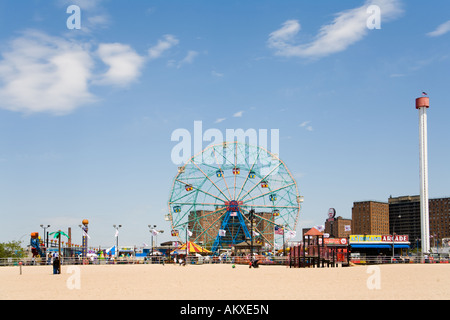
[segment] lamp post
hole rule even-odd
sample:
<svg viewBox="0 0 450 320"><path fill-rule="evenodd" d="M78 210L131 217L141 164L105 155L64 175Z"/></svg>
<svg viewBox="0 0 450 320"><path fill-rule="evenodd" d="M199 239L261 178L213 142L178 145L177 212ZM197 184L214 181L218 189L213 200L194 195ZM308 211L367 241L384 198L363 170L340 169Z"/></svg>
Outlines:
<svg viewBox="0 0 450 320"><path fill-rule="evenodd" d="M48 235L46 238L46 229L51 227L49 226L51 225L45 225L41 224L40 227L44 229L44 243L46 251L47 251L48 243ZM47 243L46 241L47 239Z"/></svg>
<svg viewBox="0 0 450 320"><path fill-rule="evenodd" d="M283 234L282 232L283 240L283 257L287 256L286 255L285 234L285 225L282 225L282 230Z"/></svg>
<svg viewBox="0 0 450 320"><path fill-rule="evenodd" d="M156 239L155 243L156 242L155 246L158 247L157 235L161 233L161 234L164 233L164 230L157 230Z"/></svg>
<svg viewBox="0 0 450 320"><path fill-rule="evenodd" d="M151 226L153 225L148 225L149 229L150 229L149 231L151 234L151 256L153 256L153 237L156 231L156 229L154 229L158 226L155 225Z"/></svg>
<svg viewBox="0 0 450 320"><path fill-rule="evenodd" d="M114 224L113 226L116 230L115 236L116 240L116 247L115 254L117 259L119 255L119 248L118 244L119 242L118 238L119 240L118 234L119 236L119 228L123 227L121 226L123 225L116 225Z"/></svg>
<svg viewBox="0 0 450 320"><path fill-rule="evenodd" d="M249 217L251 224L250 237L251 235L250 259L250 264L252 264L253 260L253 222L255 215L255 210L252 208L249 212Z"/></svg>
<svg viewBox="0 0 450 320"><path fill-rule="evenodd" d="M399 219L400 221L401 215L398 215L397 219L396 219L396 223L394 223L393 225L393 229L392 244L392 261L395 257L395 254L394 256L395 250L395 234L396 236L395 229L396 224L397 223Z"/></svg>

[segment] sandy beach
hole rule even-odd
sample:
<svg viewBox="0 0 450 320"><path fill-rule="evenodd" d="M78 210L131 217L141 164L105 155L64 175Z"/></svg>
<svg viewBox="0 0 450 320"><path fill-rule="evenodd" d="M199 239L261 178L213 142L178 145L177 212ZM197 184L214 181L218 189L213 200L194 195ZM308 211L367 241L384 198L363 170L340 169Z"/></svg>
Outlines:
<svg viewBox="0 0 450 320"><path fill-rule="evenodd" d="M355 299L360 300L374 299L389 300L406 299L411 300L450 299L450 264L418 265L383 265L374 267L360 266L343 268L307 269L293 269L282 266L262 266L255 270L243 265L237 265L235 269L229 264L215 265L190 265L185 267L176 265L108 265L64 266L61 275L53 275L51 266L24 266L21 275L18 267L8 267L0 268L0 299L5 300L23 299L28 300L68 299L73 300L107 300L111 299L128 300L275 300Z"/></svg>

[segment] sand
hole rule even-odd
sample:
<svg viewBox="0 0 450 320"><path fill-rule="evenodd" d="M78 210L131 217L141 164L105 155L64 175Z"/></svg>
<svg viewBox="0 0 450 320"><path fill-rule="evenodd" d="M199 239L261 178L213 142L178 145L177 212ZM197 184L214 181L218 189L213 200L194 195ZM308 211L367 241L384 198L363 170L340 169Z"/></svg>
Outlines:
<svg viewBox="0 0 450 320"><path fill-rule="evenodd" d="M364 300L370 299L387 300L406 300L450 299L450 264L416 265L383 265L374 267L360 266L343 268L307 269L293 269L282 266L262 266L257 269L249 269L248 266L238 265L234 268L227 264L219 265L191 265L187 266L169 265L98 265L76 266L72 269L63 265L62 275L52 275L52 266L24 266L21 276L18 267L0 267L0 299L5 300L25 299L30 300L68 299L73 300L108 300L112 299L127 300L297 300L335 300L339 299Z"/></svg>

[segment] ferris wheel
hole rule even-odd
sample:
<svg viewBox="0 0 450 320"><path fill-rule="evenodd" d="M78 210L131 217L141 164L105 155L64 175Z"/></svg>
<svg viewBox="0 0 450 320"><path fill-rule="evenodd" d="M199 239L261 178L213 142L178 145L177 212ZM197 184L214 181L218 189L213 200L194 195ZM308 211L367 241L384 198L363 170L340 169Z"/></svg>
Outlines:
<svg viewBox="0 0 450 320"><path fill-rule="evenodd" d="M237 142L225 142L210 146L190 159L183 167L179 167L171 191L168 203L169 211L168 219L172 226L172 236L176 236L182 241L188 240L202 245L214 252L222 248L228 248L252 238L254 243L272 248L282 241L284 232L296 230L302 200L296 182L285 165L276 154L272 154L263 147Z"/></svg>

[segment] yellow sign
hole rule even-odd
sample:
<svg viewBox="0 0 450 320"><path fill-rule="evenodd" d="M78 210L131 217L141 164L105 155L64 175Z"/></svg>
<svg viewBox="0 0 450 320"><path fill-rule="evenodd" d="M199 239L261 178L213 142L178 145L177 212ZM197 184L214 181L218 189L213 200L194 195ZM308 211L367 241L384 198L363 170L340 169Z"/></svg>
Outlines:
<svg viewBox="0 0 450 320"><path fill-rule="evenodd" d="M382 236L380 235L350 235L350 242L357 243L375 243L382 242Z"/></svg>

